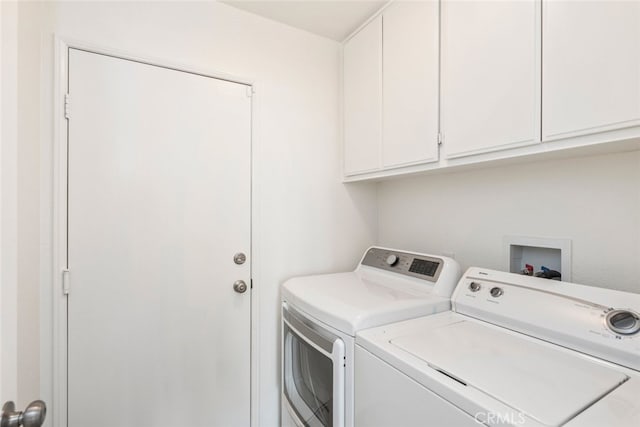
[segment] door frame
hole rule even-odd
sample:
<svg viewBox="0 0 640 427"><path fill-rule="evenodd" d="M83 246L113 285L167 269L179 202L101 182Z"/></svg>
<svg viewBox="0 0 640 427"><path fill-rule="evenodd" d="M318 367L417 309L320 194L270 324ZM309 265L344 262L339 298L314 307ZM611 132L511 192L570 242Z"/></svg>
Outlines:
<svg viewBox="0 0 640 427"><path fill-rule="evenodd" d="M18 72L17 67L18 41L18 8L16 4L2 3L0 7L0 165L0 399L0 405L7 400L18 401L19 358L17 353L18 343L18 268L17 264L18 246L17 224L18 220L18 203L17 199L18 181L18 162L17 157L18 147L17 88Z"/></svg>
<svg viewBox="0 0 640 427"><path fill-rule="evenodd" d="M258 414L259 342L258 315L259 287L253 287L253 278L257 276L257 229L258 207L256 194L259 188L255 178L256 152L255 148L256 122L256 85L252 80L215 71L132 53L54 35L53 141L51 148L51 169L45 169L52 179L52 187L40 190L52 192L51 250L49 259L43 259L43 265L51 265L50 283L43 284L48 290L43 293L41 307L43 318L51 320L50 328L43 328L41 332L41 366L42 384L50 382L52 389L50 411L53 427L66 427L68 412L67 298L63 291L63 272L67 267L67 197L68 123L65 117L65 97L69 83L68 56L71 48L174 70L245 85L251 88L251 96L250 197L251 220L249 257L251 261L250 312L250 418L251 426L259 425ZM42 308L49 305L51 311Z"/></svg>

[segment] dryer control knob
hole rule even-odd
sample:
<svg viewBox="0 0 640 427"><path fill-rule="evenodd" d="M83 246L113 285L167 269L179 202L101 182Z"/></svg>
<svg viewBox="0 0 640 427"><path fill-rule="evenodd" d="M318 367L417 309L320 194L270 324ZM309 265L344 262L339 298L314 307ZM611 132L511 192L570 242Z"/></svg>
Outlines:
<svg viewBox="0 0 640 427"><path fill-rule="evenodd" d="M390 266L394 266L398 261L399 260L397 255L391 254L386 259L386 263Z"/></svg>
<svg viewBox="0 0 640 427"><path fill-rule="evenodd" d="M615 333L623 335L631 335L637 333L640 329L640 319L638 315L628 310L614 310L607 314L606 321L609 328Z"/></svg>

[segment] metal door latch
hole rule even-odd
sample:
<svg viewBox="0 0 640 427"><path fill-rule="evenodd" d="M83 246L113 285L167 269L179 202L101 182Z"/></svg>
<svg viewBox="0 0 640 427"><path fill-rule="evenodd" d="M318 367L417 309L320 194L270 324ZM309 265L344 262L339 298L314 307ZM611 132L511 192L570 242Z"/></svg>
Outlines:
<svg viewBox="0 0 640 427"><path fill-rule="evenodd" d="M240 252L234 255L234 260L235 264L241 265L245 263L246 259L246 255L244 253Z"/></svg>

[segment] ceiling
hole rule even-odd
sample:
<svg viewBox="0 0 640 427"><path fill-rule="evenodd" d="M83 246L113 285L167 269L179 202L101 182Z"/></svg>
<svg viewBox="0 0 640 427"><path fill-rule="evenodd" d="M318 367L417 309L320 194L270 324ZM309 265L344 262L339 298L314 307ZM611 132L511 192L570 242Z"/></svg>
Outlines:
<svg viewBox="0 0 640 427"><path fill-rule="evenodd" d="M260 1L228 0L222 2L234 7L322 36L338 41L342 41L384 5L388 1L352 0L290 0L280 1L264 0Z"/></svg>

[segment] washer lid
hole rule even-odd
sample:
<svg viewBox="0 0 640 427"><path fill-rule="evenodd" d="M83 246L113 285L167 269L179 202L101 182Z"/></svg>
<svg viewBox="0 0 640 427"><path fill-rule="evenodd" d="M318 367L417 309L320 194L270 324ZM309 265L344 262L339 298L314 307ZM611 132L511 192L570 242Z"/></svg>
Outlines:
<svg viewBox="0 0 640 427"><path fill-rule="evenodd" d="M423 281L394 277L391 273L368 274L361 272L343 273L301 277L288 280L282 287L282 298L298 309L336 329L352 336L359 330L445 311L450 309L450 300L434 295L432 285L425 285Z"/></svg>
<svg viewBox="0 0 640 427"><path fill-rule="evenodd" d="M417 357L436 369L494 398L535 420L550 426L562 425L628 379L624 374L599 364L579 355L572 355L558 348L550 347L505 331L475 322L463 320L429 330L392 339L391 344Z"/></svg>

